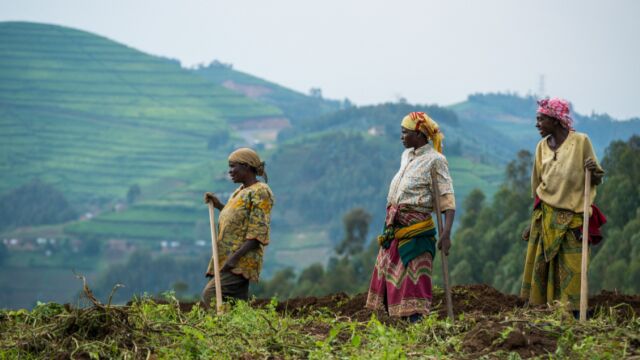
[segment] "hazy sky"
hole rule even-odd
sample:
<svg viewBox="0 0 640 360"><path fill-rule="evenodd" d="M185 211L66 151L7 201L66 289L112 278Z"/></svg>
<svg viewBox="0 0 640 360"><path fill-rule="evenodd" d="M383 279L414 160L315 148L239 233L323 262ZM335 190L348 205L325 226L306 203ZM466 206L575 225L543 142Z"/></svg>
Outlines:
<svg viewBox="0 0 640 360"><path fill-rule="evenodd" d="M319 1L291 0L230 0L226 1L162 0L0 0L0 20L27 20L64 25L96 33L149 53L179 59L186 67L216 59L233 64L235 68L303 92L312 87L320 87L325 97L341 99L347 97L358 105L390 101L404 96L409 102L448 105L464 100L469 93L507 91L523 94L539 92L540 75L544 75L546 95L569 98L580 113L605 112L619 118L640 117L640 0L595 0L443 0L437 1L325 0Z"/></svg>

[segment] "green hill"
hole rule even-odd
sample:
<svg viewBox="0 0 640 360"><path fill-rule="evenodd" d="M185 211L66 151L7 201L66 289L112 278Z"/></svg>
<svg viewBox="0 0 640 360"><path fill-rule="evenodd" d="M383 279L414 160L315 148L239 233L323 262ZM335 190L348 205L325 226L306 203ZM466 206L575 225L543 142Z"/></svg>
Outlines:
<svg viewBox="0 0 640 360"><path fill-rule="evenodd" d="M87 250L92 256L80 256L92 242L103 245L118 242L151 251L149 258L162 254L192 262L208 252L209 227L207 207L201 203L202 192L215 191L224 199L236 187L226 179L226 156L232 148L267 137L268 141L262 150L276 199L272 223L272 240L265 263L265 278L286 265L300 269L315 261L325 261L342 234L342 215L358 205L373 213L372 228L377 231L383 213L388 184L397 169L402 148L399 139L399 120L409 111L426 111L439 122L446 136L445 148L460 205L472 188L480 188L490 197L503 179L503 166L521 148L533 149L538 136L533 126L535 99L499 94L471 95L467 101L448 108L400 103L355 107L343 102L305 95L218 63L192 70L183 69L176 61L152 56L96 35L59 26L18 22L0 23L0 193L21 207L18 188L34 181L54 187L77 211L93 213L90 219L62 224L5 230L2 237L24 239L57 238L60 243L9 256L0 275L0 287L17 292L14 284L26 284L35 278L64 290L59 280L66 275L69 284L76 284L68 268L95 271L109 261L124 260L123 255L107 255ZM600 152L609 141L640 132L638 119L622 123L603 115L576 116L578 130L588 132ZM126 202L127 191L138 184L142 194ZM21 299L32 299L37 296L22 288ZM201 279L192 272L185 277Z"/></svg>
<svg viewBox="0 0 640 360"><path fill-rule="evenodd" d="M76 205L84 205L92 201L107 201L116 197L123 197L133 183L146 184L168 177L180 179L183 168L202 162L215 155L215 145L221 145L229 135L228 124L245 119L278 116L282 114L278 108L245 97L184 70L175 61L151 56L94 34L58 26L18 22L0 22L0 170L3 180L0 184L1 194L33 178L38 178L57 187Z"/></svg>
<svg viewBox="0 0 640 360"><path fill-rule="evenodd" d="M225 64L218 61L214 61L208 65L197 68L193 72L203 78L236 92L278 107L291 122L294 126L298 124L300 120L312 118L349 106L348 99L343 102L321 98L321 94L314 96L308 96L249 74L235 70L230 64Z"/></svg>

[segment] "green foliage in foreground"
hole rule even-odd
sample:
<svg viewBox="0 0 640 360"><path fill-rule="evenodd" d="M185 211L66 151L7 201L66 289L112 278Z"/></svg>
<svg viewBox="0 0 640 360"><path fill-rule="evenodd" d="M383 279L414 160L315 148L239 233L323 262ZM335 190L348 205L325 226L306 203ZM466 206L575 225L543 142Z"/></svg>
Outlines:
<svg viewBox="0 0 640 360"><path fill-rule="evenodd" d="M612 313L601 312L597 317L582 324L565 317L561 311L519 311L488 317L459 316L454 323L440 319L434 314L413 325L398 323L392 326L383 324L373 316L369 321L359 322L321 310L299 318L276 312L275 300L264 309L256 309L242 302L230 307L224 315L217 316L196 306L189 312L181 312L176 298L168 297L169 304L158 305L145 298L128 307L116 307L99 304L91 308L75 309L52 303L39 305L29 312L25 310L0 312L0 357L4 359L59 358L156 358L160 359L235 358L273 358L295 359L368 358L391 359L418 358L452 358L490 356L494 358L520 359L520 354L506 350L506 344L518 328L528 326L550 342L552 351L548 354L537 352L540 357L583 359L618 359L639 354L637 345L640 322L638 318L623 320ZM489 332L481 327L486 323L496 324L500 327L494 331L495 339L484 350L469 352L469 343L478 330Z"/></svg>

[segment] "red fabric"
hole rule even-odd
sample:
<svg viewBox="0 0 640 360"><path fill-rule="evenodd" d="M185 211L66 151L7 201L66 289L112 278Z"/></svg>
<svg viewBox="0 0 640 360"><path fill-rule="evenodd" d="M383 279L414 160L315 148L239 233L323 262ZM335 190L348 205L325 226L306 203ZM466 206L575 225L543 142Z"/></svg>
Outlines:
<svg viewBox="0 0 640 360"><path fill-rule="evenodd" d="M548 99L548 98L537 101L538 105L537 113L546 115L554 118L558 120L562 126L568 130L573 131L573 120L570 115L570 106L569 102L563 99L557 98Z"/></svg>
<svg viewBox="0 0 640 360"><path fill-rule="evenodd" d="M400 257L398 249L398 239L393 239L391 246L387 249L380 247L370 284L366 306L368 309L381 310L386 306L390 316L408 316L419 313L425 315L429 314L432 297L432 283L431 279L432 263L432 256L430 252L426 252L415 258L405 267Z"/></svg>
<svg viewBox="0 0 640 360"><path fill-rule="evenodd" d="M607 222L606 216L604 214L594 203L590 206L592 210L591 215L589 218L589 225L588 229L589 237L589 243L593 245L597 245L601 242L603 238L602 233L600 228ZM538 207L541 202L540 198L536 195L534 202L534 209Z"/></svg>

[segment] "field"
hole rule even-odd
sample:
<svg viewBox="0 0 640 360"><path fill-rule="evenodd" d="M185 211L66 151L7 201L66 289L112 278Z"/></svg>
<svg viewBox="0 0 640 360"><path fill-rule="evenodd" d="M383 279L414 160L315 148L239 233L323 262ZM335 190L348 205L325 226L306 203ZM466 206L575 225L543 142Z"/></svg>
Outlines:
<svg viewBox="0 0 640 360"><path fill-rule="evenodd" d="M123 198L130 185L147 185L161 178L180 178L180 170L215 156L210 142L223 143L229 136L228 125L242 119L280 116L282 111L274 107L242 96L191 73L172 60L148 55L105 38L77 30L50 25L13 22L0 23L0 122L1 136L0 169L3 173L0 194L35 177L57 186L74 204Z"/></svg>
<svg viewBox="0 0 640 360"><path fill-rule="evenodd" d="M640 357L640 296L626 296L606 291L590 299L592 317L585 323L578 323L560 307L527 308L515 295L505 295L484 284L453 287L455 321L444 319L443 292L436 289L432 314L415 324L364 309L365 293L351 297L340 293L320 298L302 298L281 302L274 300L254 300L248 304L243 302L227 307L225 313L219 316L192 303L182 303L169 293L164 300L136 299L126 306L111 306L101 303L85 286L85 303L91 306L78 308L70 305L41 304L29 312L24 310L0 312L0 346L4 358L38 358L44 356L52 358L234 358L247 359L270 358L278 359L375 358L395 359L408 358L495 358L514 359L525 358L618 359Z"/></svg>

